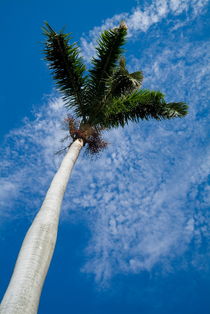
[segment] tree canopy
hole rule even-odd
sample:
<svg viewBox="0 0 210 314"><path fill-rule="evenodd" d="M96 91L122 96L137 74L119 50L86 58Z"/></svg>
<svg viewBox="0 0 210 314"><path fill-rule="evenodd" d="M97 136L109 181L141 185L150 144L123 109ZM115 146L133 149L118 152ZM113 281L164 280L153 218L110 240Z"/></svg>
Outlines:
<svg viewBox="0 0 210 314"><path fill-rule="evenodd" d="M46 38L44 52L45 58L48 62L54 78L65 102L66 106L74 110L75 118L80 118L80 123L77 134L72 131L75 137L79 136L83 136L87 143L94 134L100 136L101 130L120 126L124 127L129 121L135 121L153 119L159 120L184 117L188 111L188 106L183 102L166 102L164 94L159 91L152 91L140 88L143 80L143 73L139 71L131 73L127 70L123 47L126 41L127 27L125 23L121 21L120 26L112 29L106 30L100 35L96 49L96 57L92 57L90 69L87 69L80 55L80 50L76 43L72 42L71 34L65 33L63 31L55 32L47 22L43 28L44 34ZM73 130L73 123L71 120L71 129Z"/></svg>

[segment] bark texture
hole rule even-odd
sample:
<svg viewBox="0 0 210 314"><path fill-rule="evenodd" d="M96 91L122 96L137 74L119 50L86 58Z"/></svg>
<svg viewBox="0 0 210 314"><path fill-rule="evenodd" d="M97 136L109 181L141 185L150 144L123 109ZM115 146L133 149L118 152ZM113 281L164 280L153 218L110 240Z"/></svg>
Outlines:
<svg viewBox="0 0 210 314"><path fill-rule="evenodd" d="M72 170L83 144L83 140L77 139L71 145L59 168L52 181L41 208L40 209L26 235L19 253L15 268L8 287L0 306L0 314L33 314L37 313L41 291L53 254L57 236L57 231L61 205L68 181Z"/></svg>

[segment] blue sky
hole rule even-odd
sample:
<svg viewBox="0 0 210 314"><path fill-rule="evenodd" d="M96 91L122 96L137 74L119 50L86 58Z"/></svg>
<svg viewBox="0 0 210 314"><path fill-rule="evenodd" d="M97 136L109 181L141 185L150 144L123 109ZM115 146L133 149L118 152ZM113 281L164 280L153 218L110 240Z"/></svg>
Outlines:
<svg viewBox="0 0 210 314"><path fill-rule="evenodd" d="M0 1L0 15L2 48L0 52L1 68L0 118L1 128L0 223L1 227L0 238L0 293L2 297L8 283L24 235L40 205L51 179L63 156L54 154L66 144L60 141L67 134L63 127L63 121L66 113L59 95L56 91L48 69L43 59L41 26L46 19L56 30L66 26L66 31L71 32L81 48L81 52L87 65L93 53L98 33L105 28L114 27L123 19L128 23L129 31L126 53L129 70L141 69L145 76L143 87L165 92L167 101L184 101L190 105L189 115L184 119L159 122L153 121L129 124L125 129L114 130L104 135L110 144L97 160L89 160L83 152L75 168L64 200L57 245L41 299L39 313L109 314L169 314L210 314L210 290L209 247L210 229L209 212L210 195L209 112L210 77L209 52L209 1L204 0L104 1L61 1L53 3L49 1Z"/></svg>

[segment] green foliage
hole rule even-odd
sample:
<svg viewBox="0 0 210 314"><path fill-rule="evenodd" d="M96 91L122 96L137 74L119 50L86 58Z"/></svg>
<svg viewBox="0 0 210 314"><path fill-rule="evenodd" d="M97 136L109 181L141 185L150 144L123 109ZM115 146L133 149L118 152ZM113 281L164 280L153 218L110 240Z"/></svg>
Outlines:
<svg viewBox="0 0 210 314"><path fill-rule="evenodd" d="M187 113L187 106L184 102L172 103L166 103L164 97L162 93L158 91L139 90L132 93L113 98L111 103L107 107L101 126L108 128L122 126L124 127L128 122L129 120L133 121L137 121L146 119L147 120L151 118L156 120L169 119L177 117L184 117Z"/></svg>
<svg viewBox="0 0 210 314"><path fill-rule="evenodd" d="M130 73L126 68L126 64L125 59L122 55L123 51L122 47L125 42L127 31L127 27L123 21L119 27L104 31L100 37L96 48L97 56L92 59L92 65L87 78L85 75L85 67L79 55L79 49L75 43L70 43L71 36L62 32L57 33L46 23L43 29L46 39L44 53L58 87L62 94L67 106L72 107L76 113L76 117L80 117L80 125L78 130L73 136L83 136L93 152L105 147L104 143L101 139L101 129L121 126L124 127L130 121L135 121L153 119L159 120L180 117L184 117L187 113L188 106L182 102L176 102L166 103L163 95L160 91L139 90L143 79L143 75L141 71ZM92 129L95 133L89 134Z"/></svg>
<svg viewBox="0 0 210 314"><path fill-rule="evenodd" d="M112 97L116 97L131 93L133 91L139 88L140 88L141 84L143 80L143 73L140 71L132 73L129 73L127 69L126 68L126 62L124 57L120 58L119 66L114 70L112 75L108 78L106 84L108 92L106 96Z"/></svg>
<svg viewBox="0 0 210 314"><path fill-rule="evenodd" d="M112 75L116 67L120 57L123 51L122 46L124 45L127 32L127 27L125 27L125 24L121 23L120 27L109 30L105 30L101 35L98 41L98 47L96 47L97 53L97 57L92 59L92 68L88 71L90 73L86 90L88 111L89 111L90 121L93 122L95 118L99 113L103 107L105 97L107 92L107 88L106 86L108 78Z"/></svg>
<svg viewBox="0 0 210 314"><path fill-rule="evenodd" d="M49 61L49 67L53 73L53 77L56 82L58 87L62 94L67 106L72 107L75 109L77 115L84 118L84 94L85 76L84 78L85 67L79 55L79 50L75 43L71 44L68 42L71 38L69 34L65 34L61 32L57 33L52 29L48 23L45 23L45 27L43 29L44 34L47 38L44 51L46 61Z"/></svg>

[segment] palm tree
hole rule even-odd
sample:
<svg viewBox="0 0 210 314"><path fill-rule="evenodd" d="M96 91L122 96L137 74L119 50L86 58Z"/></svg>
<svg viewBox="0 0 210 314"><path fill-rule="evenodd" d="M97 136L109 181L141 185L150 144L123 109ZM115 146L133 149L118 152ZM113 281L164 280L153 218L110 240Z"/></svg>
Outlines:
<svg viewBox="0 0 210 314"><path fill-rule="evenodd" d="M102 137L103 130L124 126L130 121L137 121L145 119L169 119L177 117L184 117L187 113L187 105L182 102L167 103L164 99L164 95L158 91L151 91L140 88L143 78L142 71L128 73L122 47L125 43L127 28L125 23L121 22L120 26L103 32L98 40L97 56L92 59L92 68L87 72L79 53L79 49L75 43L70 43L70 35L62 32L56 33L46 22L43 33L46 37L44 53L55 80L67 107L74 111L74 117L68 117L69 131L73 140L57 172L54 177L41 207L26 235L19 253L15 268L0 308L0 314L12 314L16 313L27 314L37 313L40 295L53 253L55 245L61 205L64 193L73 167L82 148L86 146L89 152L95 154L107 146Z"/></svg>

